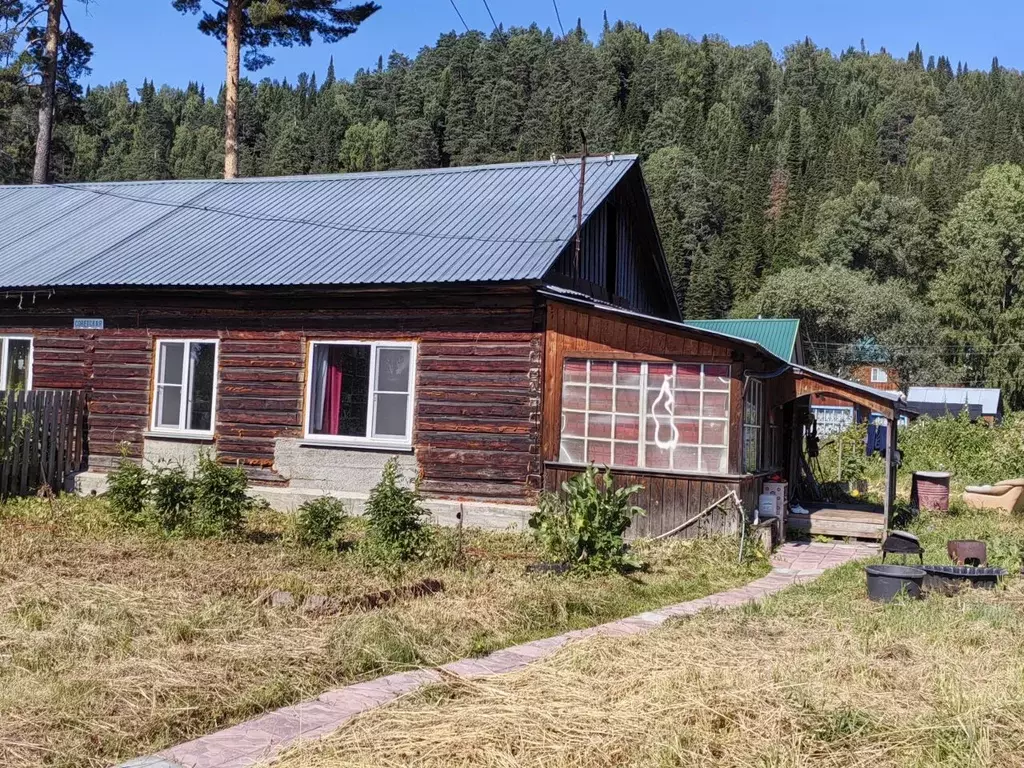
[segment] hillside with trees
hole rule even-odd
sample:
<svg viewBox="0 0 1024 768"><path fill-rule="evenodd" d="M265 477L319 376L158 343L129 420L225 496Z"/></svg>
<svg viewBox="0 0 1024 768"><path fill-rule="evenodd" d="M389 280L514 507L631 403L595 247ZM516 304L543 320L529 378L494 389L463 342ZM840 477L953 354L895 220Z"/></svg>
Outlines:
<svg viewBox="0 0 1024 768"><path fill-rule="evenodd" d="M1024 77L994 61L979 71L916 48L904 57L852 48L837 54L803 40L775 54L765 43L737 47L713 36L697 40L667 29L651 34L629 23L615 22L592 42L579 26L562 37L537 28L447 34L412 58L398 52L345 80L330 66L321 76L301 74L292 82L240 80L238 98L238 173L250 176L433 167L549 157L580 150L579 130L585 131L591 152L640 153L678 295L689 318L739 314L802 317L812 364L842 372L865 339L884 350L909 382L1002 385L1012 405L1024 406L1024 124ZM146 82L136 94L123 82L83 91L76 83L87 63L80 55L59 71L53 173L58 181L217 177L224 169L224 96L192 83L183 88ZM13 70L30 62L10 66L0 81L0 178L9 184L31 180L35 94Z"/></svg>

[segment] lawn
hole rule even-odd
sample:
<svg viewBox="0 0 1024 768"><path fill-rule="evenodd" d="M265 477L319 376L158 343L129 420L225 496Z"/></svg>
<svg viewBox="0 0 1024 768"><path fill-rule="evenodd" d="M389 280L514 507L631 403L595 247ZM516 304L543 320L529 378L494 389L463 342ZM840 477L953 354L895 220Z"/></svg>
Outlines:
<svg viewBox="0 0 1024 768"><path fill-rule="evenodd" d="M0 766L103 766L151 752L351 682L413 667L428 666L711 593L754 579L768 570L764 559L736 565L736 541L726 539L638 546L650 569L630 576L526 576L524 566L538 555L527 535L466 532L464 567L452 567L456 538L452 530L437 529L429 560L399 569L367 566L353 551L322 554L299 549L282 537L286 519L268 513L250 523L244 538L192 540L114 529L103 501L65 497L54 502L36 501L0 505ZM334 616L310 616L292 608L271 608L259 600L271 590L290 590L298 600L316 594L345 599L427 578L441 579L444 593L400 600L375 609L351 607Z"/></svg>
<svg viewBox="0 0 1024 768"><path fill-rule="evenodd" d="M287 752L276 768L341 768L345 766L532 766L548 768L596 768L600 766L759 766L766 768L885 766L904 768L1024 765L1024 588L1019 577L1008 580L1005 588L882 606L865 600L862 564L848 564L806 586L791 588L759 605L678 620L650 634L628 638L595 638L573 645L519 673L479 680L457 679L431 687L357 719L324 742ZM913 526L927 544L929 562L945 562L944 545L949 537L976 536L990 541L990 555L1016 573L1024 540L1024 523L990 515L968 514L922 518Z"/></svg>

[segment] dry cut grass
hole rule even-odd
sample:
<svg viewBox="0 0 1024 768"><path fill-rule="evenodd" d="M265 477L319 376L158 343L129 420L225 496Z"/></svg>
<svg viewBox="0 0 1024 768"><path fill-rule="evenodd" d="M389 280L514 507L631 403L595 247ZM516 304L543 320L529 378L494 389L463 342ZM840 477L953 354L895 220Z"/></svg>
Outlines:
<svg viewBox="0 0 1024 768"><path fill-rule="evenodd" d="M699 766L787 768L1024 766L1024 585L1016 578L1003 590L883 606L865 600L862 567L852 563L806 587L792 588L761 605L681 620L649 635L623 639L597 638L571 646L521 672L480 680L455 679L358 718L323 743L293 750L282 758L277 768L517 766L571 768ZM998 529L1019 543L1024 537L1022 525L977 520L929 521L926 540L937 548L945 526L956 532Z"/></svg>
<svg viewBox="0 0 1024 768"><path fill-rule="evenodd" d="M248 539L232 541L184 541L110 530L102 503L64 500L53 509L36 503L0 506L0 765L10 768L33 766L102 766L151 752L357 680L412 667L431 665L713 592L751 579L765 570L765 564L735 565L735 542L725 540L663 546L647 552L653 570L635 578L605 577L587 579L524 576L523 568L532 546L524 536L471 534L467 542L473 554L464 570L441 564L454 539L450 532L438 532L437 559L396 572L366 567L354 554L318 555L293 549L280 539L281 519L267 519ZM444 594L400 600L377 610L355 609L337 616L317 617L256 604L270 588L344 598L415 581L428 576L444 581Z"/></svg>

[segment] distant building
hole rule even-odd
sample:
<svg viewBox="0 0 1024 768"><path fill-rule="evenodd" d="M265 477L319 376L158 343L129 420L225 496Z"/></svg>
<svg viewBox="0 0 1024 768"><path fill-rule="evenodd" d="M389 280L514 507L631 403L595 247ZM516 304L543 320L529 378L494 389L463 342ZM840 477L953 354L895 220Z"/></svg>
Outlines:
<svg viewBox="0 0 1024 768"><path fill-rule="evenodd" d="M996 388L928 387L922 386L909 387L907 398L909 408L922 415L942 416L946 414L957 415L966 408L972 419L982 418L990 423L1001 422L1003 414L1002 409L1001 390Z"/></svg>

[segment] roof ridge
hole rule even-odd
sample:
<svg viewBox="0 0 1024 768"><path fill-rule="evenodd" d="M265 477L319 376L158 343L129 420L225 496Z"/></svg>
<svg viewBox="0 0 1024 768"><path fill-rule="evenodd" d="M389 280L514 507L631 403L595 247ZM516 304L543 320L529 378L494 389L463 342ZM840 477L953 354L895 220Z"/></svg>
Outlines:
<svg viewBox="0 0 1024 768"><path fill-rule="evenodd" d="M118 186L146 186L180 184L213 185L296 183L311 183L357 179L403 178L428 175L464 174L552 165L552 160L540 160L414 169L393 169L378 171L349 172L328 174L300 174L280 176L257 176L236 178L137 180L94 181L69 182L44 185L0 185L5 188L16 188L35 189L50 187L59 188L72 188ZM624 154L611 153L598 155L588 155L588 159L606 163L635 162L640 158L636 153ZM557 162L574 166L579 164L579 158L559 158Z"/></svg>

